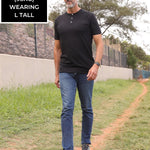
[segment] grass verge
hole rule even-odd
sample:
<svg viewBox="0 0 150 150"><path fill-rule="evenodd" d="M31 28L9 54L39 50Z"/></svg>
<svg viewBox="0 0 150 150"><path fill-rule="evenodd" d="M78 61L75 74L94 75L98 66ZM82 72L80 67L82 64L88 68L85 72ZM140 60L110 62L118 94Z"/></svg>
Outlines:
<svg viewBox="0 0 150 150"><path fill-rule="evenodd" d="M60 92L53 84L41 84L41 85L29 87L30 88L22 88L7 90L0 90L0 148L12 148L20 150L28 149L39 150L56 150L61 149L61 136L60 119L62 103L61 101ZM142 89L141 85L135 81L127 80L110 80L106 81L96 82L94 87L93 98L94 120L92 136L101 134L101 129L106 127L115 119L127 108L128 108L132 101L141 93ZM80 146L81 130L81 113L80 102L78 96L76 96L75 108L74 115L74 146Z"/></svg>
<svg viewBox="0 0 150 150"><path fill-rule="evenodd" d="M148 88L148 93L143 97L139 107L137 108L135 112L129 119L129 120L124 126L121 130L114 138L109 140L105 149L106 150L150 150L150 112L150 102L149 104L150 96L150 91L149 93L150 87L150 82L146 83L146 84Z"/></svg>

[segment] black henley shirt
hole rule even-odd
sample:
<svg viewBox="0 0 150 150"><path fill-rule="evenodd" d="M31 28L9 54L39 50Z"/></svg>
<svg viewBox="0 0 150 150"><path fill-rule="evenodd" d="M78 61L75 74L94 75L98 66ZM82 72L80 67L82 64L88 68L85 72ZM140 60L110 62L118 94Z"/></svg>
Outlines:
<svg viewBox="0 0 150 150"><path fill-rule="evenodd" d="M92 41L93 35L100 34L101 34L101 30L100 29L97 21L93 13L80 9L79 11L73 14L68 14L67 12L64 14L58 17L55 21L55 27L54 25L55 33L55 40L60 40L60 44L62 53L61 57L60 66L60 72L71 73L88 73L88 71L92 66L94 62L94 60L92 52Z"/></svg>

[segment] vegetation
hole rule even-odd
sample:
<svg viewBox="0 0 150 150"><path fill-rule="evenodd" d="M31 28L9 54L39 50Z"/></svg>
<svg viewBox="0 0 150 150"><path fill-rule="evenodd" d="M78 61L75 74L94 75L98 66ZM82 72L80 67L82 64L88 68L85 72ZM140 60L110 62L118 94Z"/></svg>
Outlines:
<svg viewBox="0 0 150 150"><path fill-rule="evenodd" d="M51 11L49 15L49 20L53 22L54 22L57 17L62 14L65 13L65 9L66 11L64 3L63 4L57 3L57 5L55 6L51 6L51 10L50 8Z"/></svg>
<svg viewBox="0 0 150 150"><path fill-rule="evenodd" d="M110 31L108 32L113 32L113 34L117 34L118 36L125 37L129 39L130 39L130 32L136 32L137 30L136 26L133 24L133 20L142 15L146 13L147 11L146 7L143 3L139 2L131 2L127 0L100 0L102 1L96 0L79 0L79 6L83 9L87 10L94 13L98 20L98 22L102 30L102 34L103 34L108 30ZM54 22L55 18L59 15L65 12L65 8L64 4L58 4L57 2L56 6L52 7L51 10L52 10L49 16L49 19ZM111 27L115 27L115 29L113 28Z"/></svg>
<svg viewBox="0 0 150 150"><path fill-rule="evenodd" d="M6 32L6 33L10 32L12 25L13 24L0 24L0 32Z"/></svg>
<svg viewBox="0 0 150 150"><path fill-rule="evenodd" d="M128 67L134 68L146 70L149 70L150 68L150 55L146 55L146 54L142 48L134 44L131 44L126 41L125 41L121 43L121 48L122 52L128 55L128 59L130 59L130 60L127 61L131 63L127 64L130 66ZM133 60L131 60L132 56L133 58ZM136 67L135 68L135 64L136 62ZM130 49L130 53L129 51ZM135 60L136 58L136 61Z"/></svg>
<svg viewBox="0 0 150 150"><path fill-rule="evenodd" d="M58 90L54 84L41 84L41 85L29 87L30 88L20 88L8 90L0 89L0 149L8 148L21 150L21 149L56 150L61 149L61 128L60 121L61 109L62 105L59 88ZM101 129L105 128L123 112L142 91L142 87L138 82L129 80L110 80L106 81L96 82L94 88L93 98L94 120L92 136L101 135ZM81 114L82 116L78 94L76 98L74 114L74 141L75 146L80 146L81 130ZM142 142L139 139L138 143ZM130 139L130 136L126 138Z"/></svg>
<svg viewBox="0 0 150 150"><path fill-rule="evenodd" d="M0 27L0 32L7 32L7 25L5 24L1 24Z"/></svg>
<svg viewBox="0 0 150 150"><path fill-rule="evenodd" d="M35 38L34 37L34 25L32 24L27 24L26 27L27 32L29 37Z"/></svg>
<svg viewBox="0 0 150 150"><path fill-rule="evenodd" d="M147 9L144 3L138 2L131 2L127 0L111 0L113 1L107 0L100 0L102 1L96 0L79 0L79 6L84 9L94 13L98 20L99 26L101 27L103 36L109 29L109 33L115 34L116 35L122 39L127 38L128 41L132 39L130 34L137 31L137 29L133 22L137 17L142 15L146 13ZM113 38L115 37L111 35L105 36L107 38L111 41L111 45L112 44L120 43L122 52L128 55L128 60L127 60L129 68L136 68L140 69L149 70L150 68L150 56L147 56L143 49L140 47L136 45L125 41L121 42L119 38ZM64 2L63 4L57 3L57 5L52 7L51 10L52 10L50 14L49 15L49 20L54 21L58 15L64 13L66 8Z"/></svg>
<svg viewBox="0 0 150 150"><path fill-rule="evenodd" d="M127 61L128 66L129 68L138 69L149 70L150 68L150 55L146 55L145 51L140 47L135 44L132 44L126 41L121 42L119 38L115 38L113 35L109 35L104 38L109 39L111 45L112 44L120 44L121 46L121 52L122 52L128 56Z"/></svg>
<svg viewBox="0 0 150 150"><path fill-rule="evenodd" d="M150 148L149 142L150 136L150 127L149 129L150 121L150 112L149 114L150 108L149 100L150 98L150 92L148 92L147 95L142 98L142 103L141 101L140 105L134 113L129 119L129 120L120 131L114 138L109 140L109 143L108 141L104 150L149 150ZM150 82L149 82L145 84L148 86L148 90L150 90Z"/></svg>
<svg viewBox="0 0 150 150"><path fill-rule="evenodd" d="M137 68L136 67L137 60L132 51L132 50L129 49L127 54L128 58L127 61L128 67L131 67L133 69Z"/></svg>

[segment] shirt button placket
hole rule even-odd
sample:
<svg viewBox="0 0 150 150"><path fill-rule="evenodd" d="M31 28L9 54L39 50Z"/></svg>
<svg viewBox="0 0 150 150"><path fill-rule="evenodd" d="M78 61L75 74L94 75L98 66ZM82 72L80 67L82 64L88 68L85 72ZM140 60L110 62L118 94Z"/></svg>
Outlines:
<svg viewBox="0 0 150 150"><path fill-rule="evenodd" d="M70 20L71 18L70 22L72 25L73 21L73 13L71 17Z"/></svg>

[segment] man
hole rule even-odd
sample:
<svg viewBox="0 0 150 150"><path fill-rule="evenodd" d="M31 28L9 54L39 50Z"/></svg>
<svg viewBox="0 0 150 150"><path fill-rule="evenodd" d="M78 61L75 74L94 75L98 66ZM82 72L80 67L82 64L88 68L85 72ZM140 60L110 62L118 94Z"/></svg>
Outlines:
<svg viewBox="0 0 150 150"><path fill-rule="evenodd" d="M76 87L78 90L81 103L82 113L82 150L90 150L89 146L91 143L90 139L91 135L93 119L92 100L92 93L94 80L96 79L103 51L103 47L100 28L99 27L96 19L94 15L87 11L81 9L78 5L77 0L64 0L66 4L67 8L67 12L59 17L55 20L55 43L54 50L55 72L55 84L59 89L60 87L63 106L61 117L62 137L62 142L63 150L73 150L73 121L72 119L73 115ZM93 38L96 44L96 53L95 62L92 54L92 40Z"/></svg>

